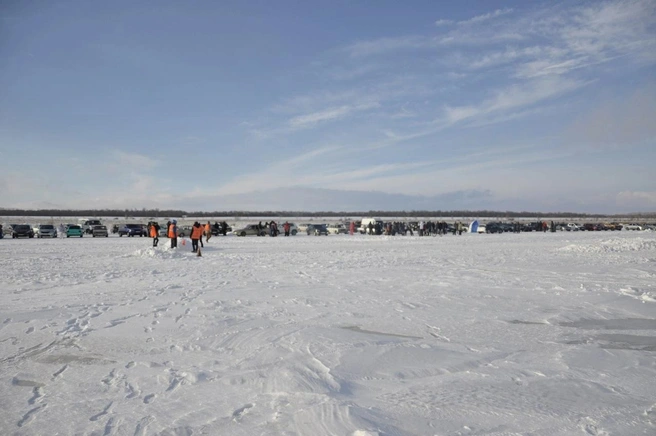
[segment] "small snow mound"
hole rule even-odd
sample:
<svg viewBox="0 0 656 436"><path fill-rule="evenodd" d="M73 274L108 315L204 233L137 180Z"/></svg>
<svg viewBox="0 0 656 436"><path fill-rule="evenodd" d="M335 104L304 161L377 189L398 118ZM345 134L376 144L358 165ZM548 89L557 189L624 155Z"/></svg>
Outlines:
<svg viewBox="0 0 656 436"><path fill-rule="evenodd" d="M184 257L183 253L177 249L172 249L168 246L164 246L162 247L150 247L142 249L138 249L126 257L153 258L165 259L178 258Z"/></svg>
<svg viewBox="0 0 656 436"><path fill-rule="evenodd" d="M656 302L656 292L652 291L645 290L633 288L632 287L627 289L620 289L619 292L624 295L640 300L644 302Z"/></svg>
<svg viewBox="0 0 656 436"><path fill-rule="evenodd" d="M631 239L615 238L592 244L571 244L559 249L559 251L579 253L608 253L613 252L618 253L623 252L652 250L656 249L656 240L640 238Z"/></svg>

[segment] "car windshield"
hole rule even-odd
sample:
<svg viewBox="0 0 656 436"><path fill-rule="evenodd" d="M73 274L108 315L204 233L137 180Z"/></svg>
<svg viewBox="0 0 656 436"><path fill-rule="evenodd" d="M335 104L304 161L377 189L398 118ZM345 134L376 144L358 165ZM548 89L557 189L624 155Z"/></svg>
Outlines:
<svg viewBox="0 0 656 436"><path fill-rule="evenodd" d="M18 231L23 231L29 229L29 226L27 225L18 225L14 226L14 229Z"/></svg>
<svg viewBox="0 0 656 436"><path fill-rule="evenodd" d="M94 229L99 230L106 230L106 227L101 225L97 226L95 226Z"/></svg>
<svg viewBox="0 0 656 436"><path fill-rule="evenodd" d="M46 230L50 230L54 228L53 225L43 225L39 226L40 228L41 229Z"/></svg>
<svg viewBox="0 0 656 436"><path fill-rule="evenodd" d="M67 228L72 229L80 229L80 226L76 225L69 225L69 227Z"/></svg>
<svg viewBox="0 0 656 436"><path fill-rule="evenodd" d="M141 228L141 225L139 224L126 224L126 227L129 228Z"/></svg>

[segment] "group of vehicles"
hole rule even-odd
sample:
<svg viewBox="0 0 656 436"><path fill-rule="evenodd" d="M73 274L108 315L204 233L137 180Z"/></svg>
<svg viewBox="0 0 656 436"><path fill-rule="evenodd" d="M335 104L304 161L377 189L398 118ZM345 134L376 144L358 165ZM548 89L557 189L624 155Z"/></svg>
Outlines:
<svg viewBox="0 0 656 436"><path fill-rule="evenodd" d="M0 237L8 237L9 235L13 238L56 238L64 236L68 238L73 237L83 237L85 232L93 237L107 237L108 233L105 225L95 225L86 232L83 227L77 224L66 224L59 227L52 224L38 224L32 227L28 224L11 224L6 228L0 227Z"/></svg>
<svg viewBox="0 0 656 436"><path fill-rule="evenodd" d="M345 224L341 223L328 224L320 223L313 223L299 224L287 222L277 224L278 232L284 232L284 225L289 224L289 232L292 237L300 233L305 233L308 235L314 235L316 236L334 234L348 234L348 229ZM233 231L232 234L238 236L265 236L270 233L270 223L249 224L241 227Z"/></svg>
<svg viewBox="0 0 656 436"><path fill-rule="evenodd" d="M99 219L80 219L77 224L71 223L57 226L52 224L39 224L32 226L28 224L18 224L0 225L0 237L25 238L34 238L81 237L88 235L94 237L109 237L109 230ZM604 223L586 223L582 224L561 222L555 223L551 222L547 224L548 230L565 231L577 231L656 230L656 225L644 223L640 224ZM285 224L289 224L289 234L294 236L300 233L318 236L334 234L349 234L351 222L327 223L305 223L299 224L286 222L275 225L281 234ZM544 231L544 223L540 221L534 222L496 222L492 221L479 226L478 233L491 233ZM271 234L270 223L248 224L234 230L225 223L211 225L212 236L229 233L238 236L265 236ZM147 224L129 223L112 226L111 233L128 237L148 237L150 225L156 223L151 221ZM389 224L377 218L365 218L352 223L355 232L362 234L372 233L368 227L379 229ZM191 225L178 225L178 237L188 237L191 233ZM403 222L404 228L415 230L419 228L419 222ZM167 237L166 224L160 224L159 229L159 236ZM448 232L453 231L453 224L448 224Z"/></svg>

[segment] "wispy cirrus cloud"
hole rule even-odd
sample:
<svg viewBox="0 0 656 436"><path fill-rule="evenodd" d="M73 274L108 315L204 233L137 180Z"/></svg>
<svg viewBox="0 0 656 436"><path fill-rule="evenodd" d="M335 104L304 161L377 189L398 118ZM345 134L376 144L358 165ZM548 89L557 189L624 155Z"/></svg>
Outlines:
<svg viewBox="0 0 656 436"><path fill-rule="evenodd" d="M492 12L475 16L471 18L457 22L457 24L462 25L478 24L498 17L512 13L514 9L508 8L503 9L498 9Z"/></svg>
<svg viewBox="0 0 656 436"><path fill-rule="evenodd" d="M311 127L319 123L339 119L347 116L356 112L360 112L381 106L375 102L352 106L348 106L348 105L335 108L331 108L317 112L296 116L290 119L288 122L289 127L293 129L298 129Z"/></svg>
<svg viewBox="0 0 656 436"><path fill-rule="evenodd" d="M495 91L494 96L475 105L445 107L445 117L439 121L453 124L480 116L528 107L585 86L588 82L556 77L542 80L531 81L523 84L517 84Z"/></svg>
<svg viewBox="0 0 656 436"><path fill-rule="evenodd" d="M427 48L435 45L435 40L418 35L407 35L409 36L391 37L385 37L373 40L356 42L346 47L345 50L349 53L351 57L355 57L370 56L395 51Z"/></svg>

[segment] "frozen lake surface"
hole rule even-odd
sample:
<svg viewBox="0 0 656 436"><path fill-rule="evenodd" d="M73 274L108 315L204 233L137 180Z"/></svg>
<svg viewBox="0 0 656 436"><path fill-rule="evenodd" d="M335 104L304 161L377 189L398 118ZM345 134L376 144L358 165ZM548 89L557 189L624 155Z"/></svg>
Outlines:
<svg viewBox="0 0 656 436"><path fill-rule="evenodd" d="M271 238L213 237L197 258L188 244L172 251L164 237L156 249L147 238L0 239L0 433L8 435L506 435L656 435L656 234L648 232L578 232L426 237L347 236Z"/></svg>

